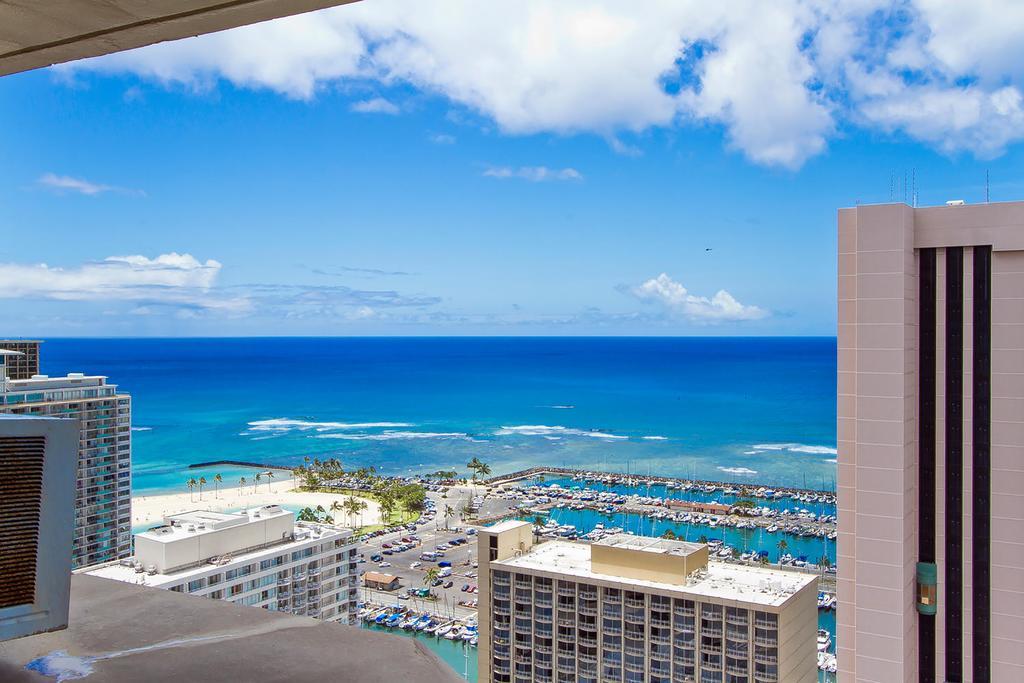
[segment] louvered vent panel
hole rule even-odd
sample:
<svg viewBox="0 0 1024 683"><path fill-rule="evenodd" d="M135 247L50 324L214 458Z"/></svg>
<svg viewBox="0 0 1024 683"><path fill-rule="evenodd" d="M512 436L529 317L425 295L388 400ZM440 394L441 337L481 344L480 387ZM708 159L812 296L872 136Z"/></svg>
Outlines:
<svg viewBox="0 0 1024 683"><path fill-rule="evenodd" d="M45 450L45 437L0 437L0 608L29 604L35 601L36 566Z"/></svg>

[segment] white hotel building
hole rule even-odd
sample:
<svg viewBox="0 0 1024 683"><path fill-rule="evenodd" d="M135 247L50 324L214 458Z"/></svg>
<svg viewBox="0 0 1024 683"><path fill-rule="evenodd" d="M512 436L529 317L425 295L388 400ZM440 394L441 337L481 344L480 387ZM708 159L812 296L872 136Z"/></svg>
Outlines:
<svg viewBox="0 0 1024 683"><path fill-rule="evenodd" d="M235 513L196 511L167 516L162 525L135 535L135 557L82 570L91 575L243 604L349 624L354 622L357 602L356 544L351 541L351 531L318 524L296 522L294 514L274 504Z"/></svg>

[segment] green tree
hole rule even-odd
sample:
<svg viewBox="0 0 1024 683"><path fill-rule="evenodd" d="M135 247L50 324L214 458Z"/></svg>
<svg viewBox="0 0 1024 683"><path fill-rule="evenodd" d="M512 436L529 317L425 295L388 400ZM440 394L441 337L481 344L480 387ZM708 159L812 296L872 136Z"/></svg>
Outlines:
<svg viewBox="0 0 1024 683"><path fill-rule="evenodd" d="M266 473L268 486L268 491L272 492L271 481L274 479L275 475L273 471L269 471Z"/></svg>
<svg viewBox="0 0 1024 683"><path fill-rule="evenodd" d="M675 540L677 537L676 533L672 529L668 529L662 534L662 538L671 540Z"/></svg>
<svg viewBox="0 0 1024 683"><path fill-rule="evenodd" d="M776 545L777 549L778 549L780 557L785 554L788 548L788 543L783 537Z"/></svg>
<svg viewBox="0 0 1024 683"><path fill-rule="evenodd" d="M239 478L239 493L241 494L242 492L243 486L244 488L247 482L246 476L245 478L244 476Z"/></svg>
<svg viewBox="0 0 1024 683"><path fill-rule="evenodd" d="M219 497L219 486L223 481L222 474L218 473L214 475L213 479L215 486L215 498Z"/></svg>
<svg viewBox="0 0 1024 683"><path fill-rule="evenodd" d="M197 480L194 478L189 478L186 483L186 485L190 492L190 500L193 500L193 491L197 484Z"/></svg>
<svg viewBox="0 0 1024 683"><path fill-rule="evenodd" d="M827 555L823 555L818 559L817 566L823 575L831 566L831 561Z"/></svg>
<svg viewBox="0 0 1024 683"><path fill-rule="evenodd" d="M445 526L446 531L449 527L449 520L455 517L456 512L451 506L446 504L444 512Z"/></svg>
<svg viewBox="0 0 1024 683"><path fill-rule="evenodd" d="M262 478L262 474L258 472L255 476L254 481L254 493L255 493L260 482Z"/></svg>
<svg viewBox="0 0 1024 683"><path fill-rule="evenodd" d="M388 526L391 522L391 516L395 509L397 502L393 494L390 490L387 489L377 494L378 504L382 514L382 523Z"/></svg>
<svg viewBox="0 0 1024 683"><path fill-rule="evenodd" d="M709 540L707 536L702 534L697 541L702 544L707 544Z"/></svg>
<svg viewBox="0 0 1024 683"><path fill-rule="evenodd" d="M198 481L199 497L200 501L202 501L202 496L203 486L207 484L207 481L205 477L201 476Z"/></svg>
<svg viewBox="0 0 1024 683"><path fill-rule="evenodd" d="M423 580L424 585L430 588L438 578L440 572L438 568L434 567L429 567L425 572Z"/></svg>
<svg viewBox="0 0 1024 683"><path fill-rule="evenodd" d="M360 514L367 507L365 502L354 496L350 495L341 507L346 513L350 521L350 524L354 527L354 520L355 516Z"/></svg>
<svg viewBox="0 0 1024 683"><path fill-rule="evenodd" d="M330 512L335 513L340 512L346 509L342 504L336 500L331 503L329 507Z"/></svg>

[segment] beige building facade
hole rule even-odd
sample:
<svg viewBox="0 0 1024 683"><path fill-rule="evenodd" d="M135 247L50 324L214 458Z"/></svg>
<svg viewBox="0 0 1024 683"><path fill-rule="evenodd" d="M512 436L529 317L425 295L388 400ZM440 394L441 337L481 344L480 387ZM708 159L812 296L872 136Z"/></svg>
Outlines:
<svg viewBox="0 0 1024 683"><path fill-rule="evenodd" d="M837 650L840 682L867 681L976 682L1024 680L1024 202L970 205L957 202L943 207L915 208L902 204L863 206L838 211L838 581Z"/></svg>
<svg viewBox="0 0 1024 683"><path fill-rule="evenodd" d="M810 683L817 680L815 635L817 626L817 576L709 561L705 545L620 534L592 544L558 541L534 543L532 524L512 521L479 530L480 598L479 682L484 683L634 683Z"/></svg>

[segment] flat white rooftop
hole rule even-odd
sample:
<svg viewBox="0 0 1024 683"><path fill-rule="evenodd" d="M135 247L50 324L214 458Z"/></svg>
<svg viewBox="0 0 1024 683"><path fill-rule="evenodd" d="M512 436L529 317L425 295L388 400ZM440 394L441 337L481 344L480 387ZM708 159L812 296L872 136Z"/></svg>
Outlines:
<svg viewBox="0 0 1024 683"><path fill-rule="evenodd" d="M701 549L704 545L689 542L621 533L606 537L593 544L598 545L657 554L680 556L687 556Z"/></svg>
<svg viewBox="0 0 1024 683"><path fill-rule="evenodd" d="M227 567L227 563L222 563L219 558L212 558L209 562L163 573L149 574L145 572L138 572L129 560L112 562L79 570L75 572L103 578L156 587L179 583L207 573L219 567ZM294 528L294 540L275 544L247 552L230 555L230 566L239 566L290 552L295 548L308 544L312 540L328 541L350 536L352 532L310 523L297 523Z"/></svg>
<svg viewBox="0 0 1024 683"><path fill-rule="evenodd" d="M108 376L102 375L86 375L82 373L70 373L65 376L36 375L30 378L13 380L8 380L8 386L16 390L26 390L42 388L62 388L66 385L79 386L104 384Z"/></svg>
<svg viewBox="0 0 1024 683"><path fill-rule="evenodd" d="M645 588L690 595L693 599L710 598L748 603L758 606L781 607L799 590L818 580L816 575L710 561L706 569L695 572L680 583L664 583L597 573L591 570L590 545L560 541L549 541L533 546L531 550L518 557L492 563L492 567L546 571L582 580L598 580L619 584L625 589Z"/></svg>
<svg viewBox="0 0 1024 683"><path fill-rule="evenodd" d="M164 543L170 543L181 539L190 538L248 524L257 524L263 521L285 517L291 517L295 514L277 505L268 505L249 509L234 513L197 510L174 514L164 517L164 524L153 527L135 536Z"/></svg>

